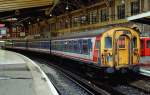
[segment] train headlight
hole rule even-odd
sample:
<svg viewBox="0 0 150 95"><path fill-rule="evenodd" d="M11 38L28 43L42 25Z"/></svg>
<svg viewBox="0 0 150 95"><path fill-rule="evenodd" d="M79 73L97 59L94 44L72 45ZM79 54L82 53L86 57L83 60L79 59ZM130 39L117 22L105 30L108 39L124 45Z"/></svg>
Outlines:
<svg viewBox="0 0 150 95"><path fill-rule="evenodd" d="M112 61L112 55L108 55L107 60L108 58L108 62Z"/></svg>

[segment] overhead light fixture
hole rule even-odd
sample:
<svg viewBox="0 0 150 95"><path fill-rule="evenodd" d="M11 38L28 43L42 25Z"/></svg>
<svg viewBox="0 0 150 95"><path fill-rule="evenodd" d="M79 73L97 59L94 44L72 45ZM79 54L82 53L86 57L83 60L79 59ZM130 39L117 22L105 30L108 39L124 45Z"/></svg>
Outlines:
<svg viewBox="0 0 150 95"><path fill-rule="evenodd" d="M66 7L66 10L69 10L68 4Z"/></svg>
<svg viewBox="0 0 150 95"><path fill-rule="evenodd" d="M121 3L124 4L125 4L125 0L122 0Z"/></svg>
<svg viewBox="0 0 150 95"><path fill-rule="evenodd" d="M67 1L67 5L65 9L68 10L69 10L68 1L68 0Z"/></svg>
<svg viewBox="0 0 150 95"><path fill-rule="evenodd" d="M50 17L52 17L52 14L50 14Z"/></svg>

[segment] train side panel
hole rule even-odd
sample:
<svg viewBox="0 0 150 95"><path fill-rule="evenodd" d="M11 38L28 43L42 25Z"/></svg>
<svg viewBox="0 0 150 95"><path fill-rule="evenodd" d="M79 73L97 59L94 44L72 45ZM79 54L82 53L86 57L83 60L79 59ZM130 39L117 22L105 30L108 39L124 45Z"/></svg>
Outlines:
<svg viewBox="0 0 150 95"><path fill-rule="evenodd" d="M57 55L65 57L72 59L78 60L90 63L93 63L93 50L94 44L92 43L95 43L95 37L91 37L93 38L78 38L74 39L60 40L62 41L56 40L52 41L52 48L51 53ZM62 43L62 45L57 45L61 43Z"/></svg>

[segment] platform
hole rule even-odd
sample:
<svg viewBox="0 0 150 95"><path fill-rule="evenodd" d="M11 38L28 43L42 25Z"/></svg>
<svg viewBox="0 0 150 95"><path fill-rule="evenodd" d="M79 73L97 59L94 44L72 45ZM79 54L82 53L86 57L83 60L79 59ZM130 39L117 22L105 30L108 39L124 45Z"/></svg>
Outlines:
<svg viewBox="0 0 150 95"><path fill-rule="evenodd" d="M26 57L20 54L8 51L0 50L0 86L1 84L0 91L0 95L58 95L58 93L55 88L49 80L47 76L45 74L40 68L40 67L33 62L33 61Z"/></svg>
<svg viewBox="0 0 150 95"><path fill-rule="evenodd" d="M146 57L141 57L140 60L140 64L139 67L140 65L139 72L142 74L148 76L150 76L150 57L148 56Z"/></svg>

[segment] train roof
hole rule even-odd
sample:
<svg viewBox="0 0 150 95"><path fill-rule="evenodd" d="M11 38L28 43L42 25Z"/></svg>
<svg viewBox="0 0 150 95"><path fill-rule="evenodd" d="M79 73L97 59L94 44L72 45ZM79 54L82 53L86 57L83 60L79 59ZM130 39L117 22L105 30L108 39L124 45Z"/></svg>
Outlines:
<svg viewBox="0 0 150 95"><path fill-rule="evenodd" d="M105 32L111 29L116 28L118 27L114 26L116 27L110 26L108 27L106 27L93 30L87 30L79 32L72 33L74 32L67 33L58 37L54 37L50 39L31 39L31 40L36 41L41 41L44 40L42 41L49 40L55 40L68 39L79 38L94 37L100 35ZM30 39L23 39L21 40L16 40L19 41L25 41L29 40L30 41ZM128 27L121 27L124 28L130 28ZM15 39L14 41L16 41Z"/></svg>
<svg viewBox="0 0 150 95"><path fill-rule="evenodd" d="M68 34L70 33L63 35L62 35L59 37L52 38L52 40L66 39L75 38L88 37L94 37L95 36L103 34L102 33L107 31L111 29L110 27L108 28L104 28L93 30L88 30L83 32L82 30L82 32L74 33Z"/></svg>

